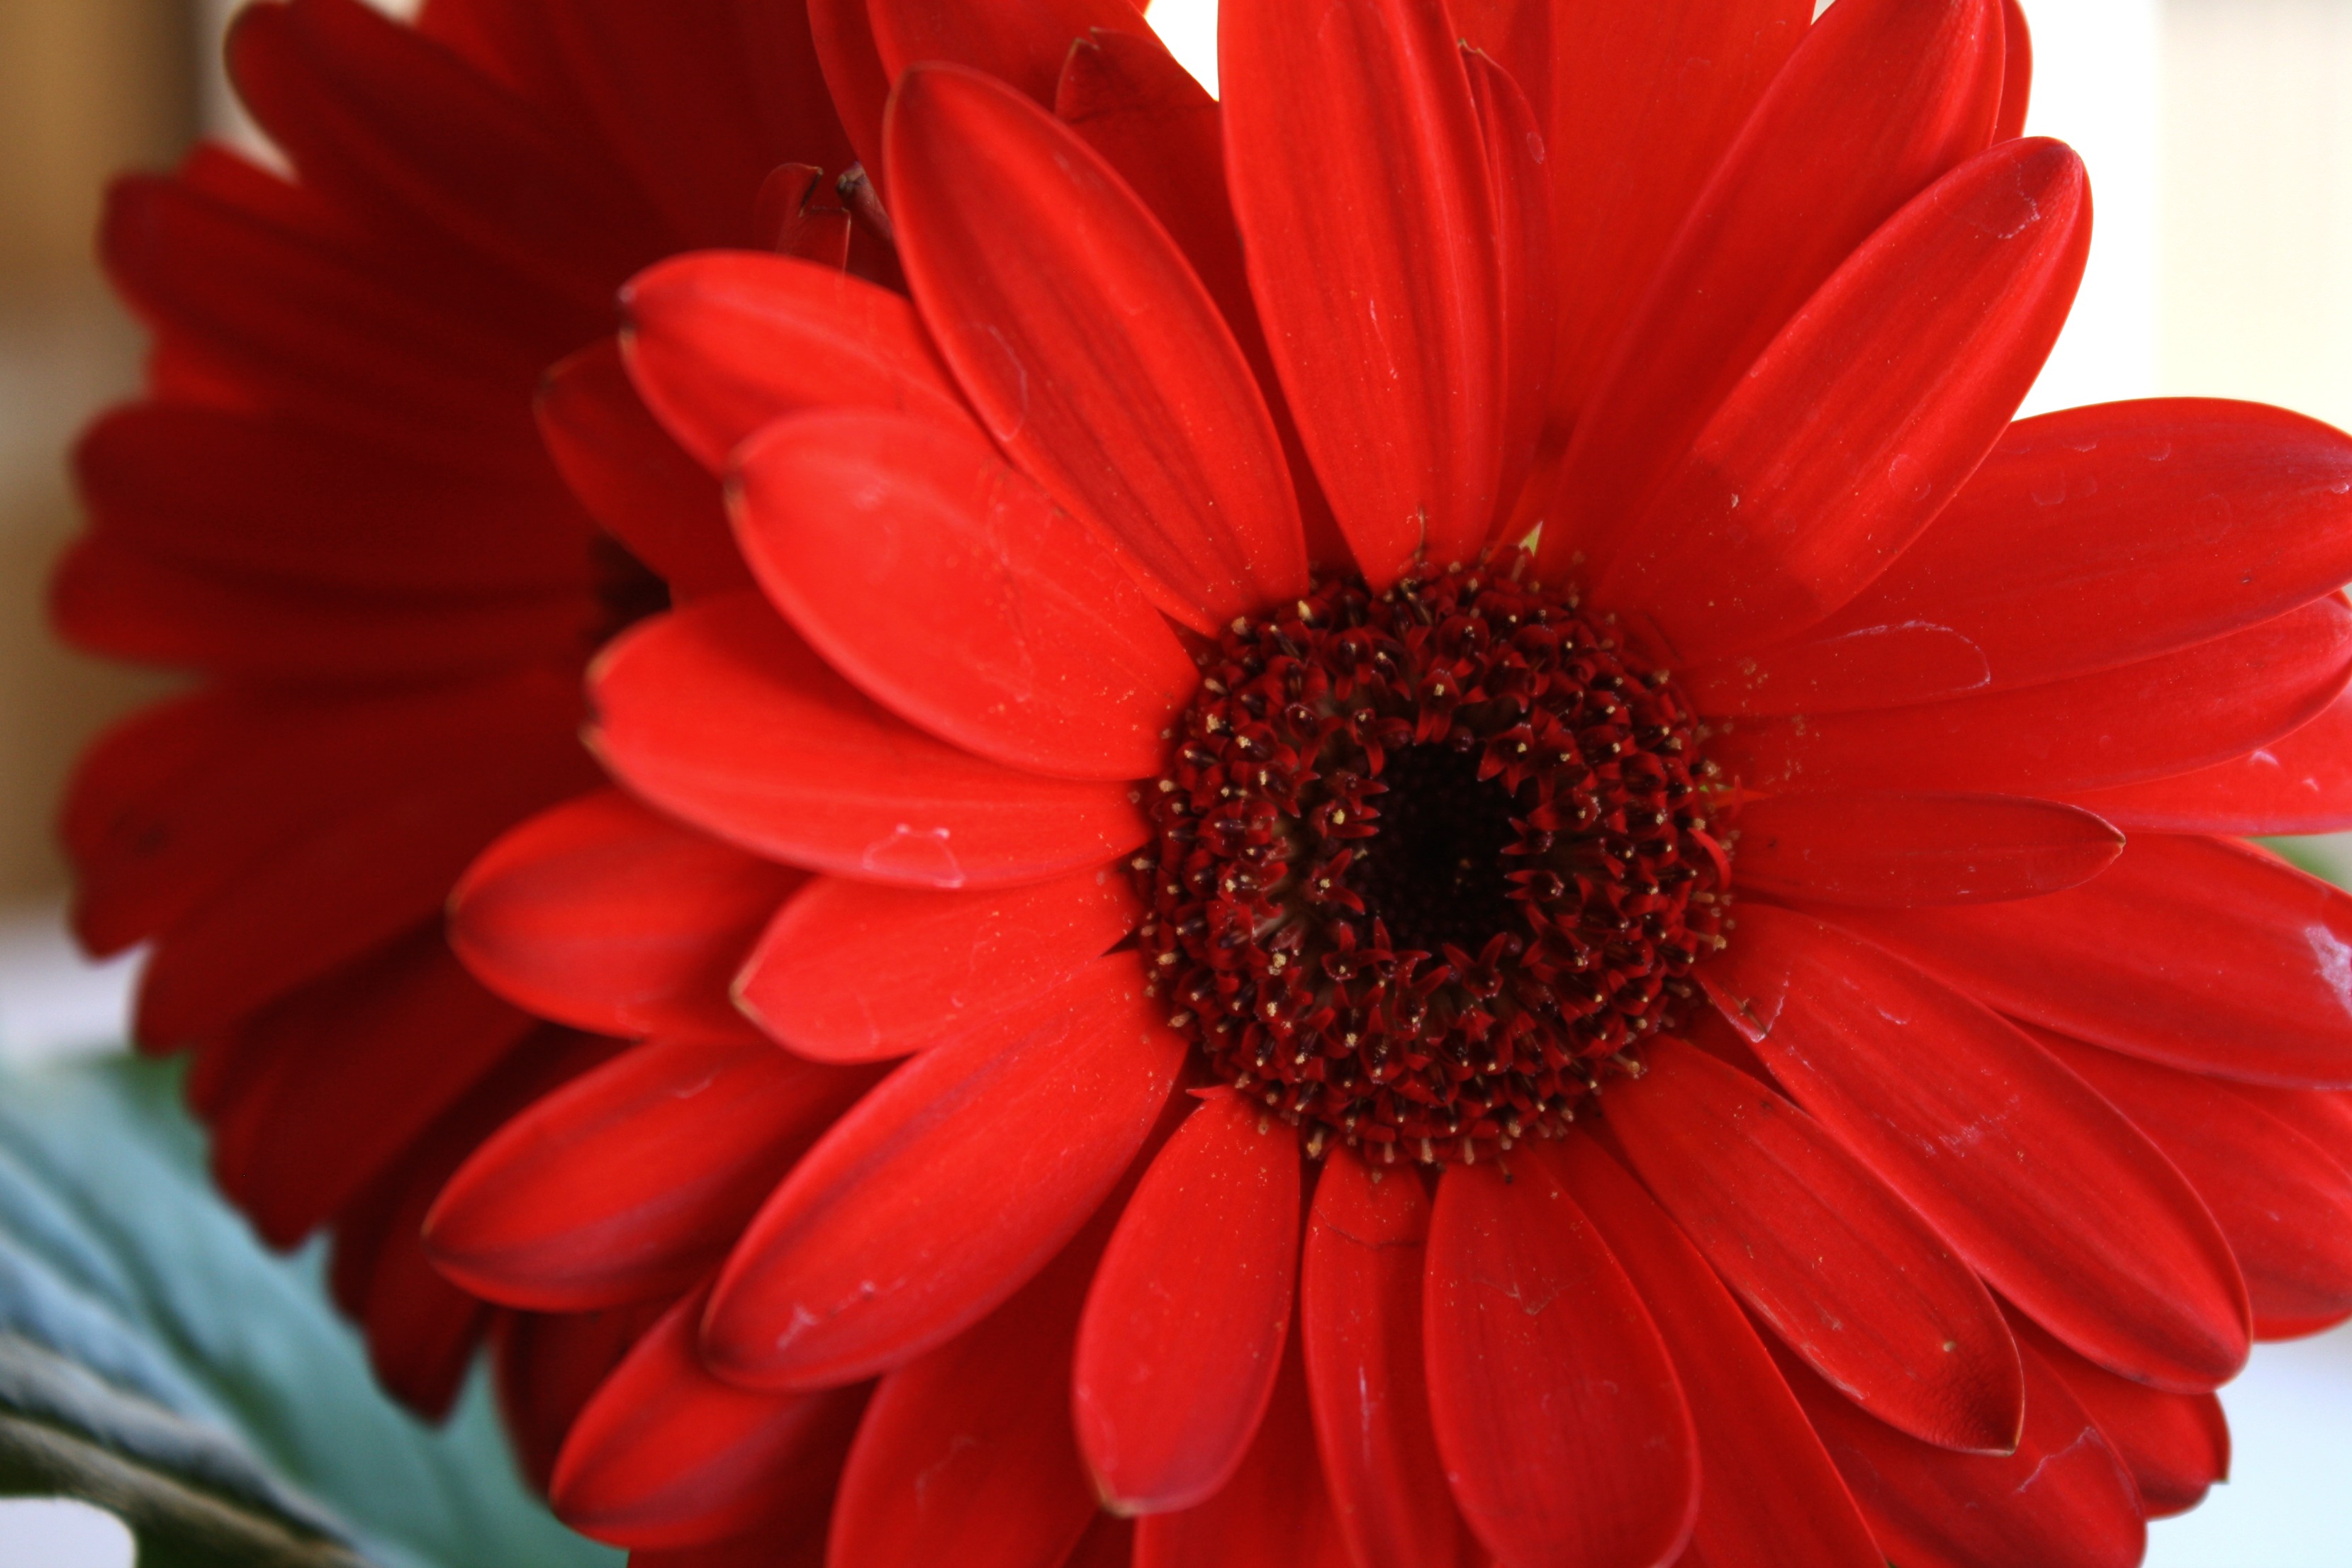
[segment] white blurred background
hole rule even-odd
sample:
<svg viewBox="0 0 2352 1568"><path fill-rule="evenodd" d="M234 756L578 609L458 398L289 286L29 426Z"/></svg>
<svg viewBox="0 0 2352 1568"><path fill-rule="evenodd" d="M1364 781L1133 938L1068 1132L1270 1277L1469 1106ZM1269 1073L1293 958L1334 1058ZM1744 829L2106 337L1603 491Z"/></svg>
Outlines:
<svg viewBox="0 0 2352 1568"><path fill-rule="evenodd" d="M2079 303L2027 409L2161 394L2205 394L2281 403L2352 428L2352 0L2028 0L2037 54L2031 131L2069 140L2090 163L2098 214L2091 266ZM105 720L161 689L154 679L104 669L46 646L37 611L47 563L74 528L59 454L80 419L135 384L137 340L100 289L87 257L100 178L111 166L166 163L199 124L234 135L240 128L216 70L204 65L233 0L0 0L0 1055L20 1059L108 1047L121 1037L129 966L82 966L62 937L63 872L47 837L56 792L73 751ZM2237 1479L2192 1515L2154 1527L2152 1568L2344 1568L2352 1563L2352 1334L2265 1348L2223 1397L2235 1436ZM0 1568L126 1568L131 1541L111 1519L75 1504L0 1501ZM1155 0L1150 16L1180 56L1214 89L1214 0Z"/></svg>

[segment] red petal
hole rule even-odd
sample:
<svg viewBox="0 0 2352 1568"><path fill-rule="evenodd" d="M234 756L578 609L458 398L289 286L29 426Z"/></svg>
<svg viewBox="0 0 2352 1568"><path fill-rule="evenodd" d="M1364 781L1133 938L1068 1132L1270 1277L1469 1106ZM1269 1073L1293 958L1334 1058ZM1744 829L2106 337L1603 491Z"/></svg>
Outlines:
<svg viewBox="0 0 2352 1568"><path fill-rule="evenodd" d="M1436 1436L1457 1504L1481 1542L1516 1568L1664 1568L1688 1542L1699 1503L1698 1442L1672 1361L1635 1288L1546 1161L1507 1154L1507 1165L1449 1166L1441 1176L1430 1226L1424 1305L1425 1347Z"/></svg>
<svg viewBox="0 0 2352 1568"><path fill-rule="evenodd" d="M2194 772L2077 795L2074 801L2131 832L2194 833L2240 836L2338 832L2352 827L2352 769L2344 760L2352 754L2352 697L2340 697L2315 719L2280 739L2231 761Z"/></svg>
<svg viewBox="0 0 2352 1568"><path fill-rule="evenodd" d="M1051 104L1064 62L1073 47L1098 28L1123 31L1159 45L1131 0L997 0L985 5L947 5L926 0L868 0L877 50L895 85L919 62L945 61L972 68L1011 84L1041 104ZM893 165L893 200L901 199L900 174Z"/></svg>
<svg viewBox="0 0 2352 1568"><path fill-rule="evenodd" d="M1364 1568L1379 1560L1352 1556L1337 1523L1317 1460L1316 1430L1310 1422L1300 1354L1295 1340L1286 1354L1271 1401L1248 1453L1233 1479L1204 1503L1181 1511L1150 1514L1138 1522L1132 1568ZM1452 1568L1454 1540L1448 1535L1439 1556L1412 1558L1416 1568Z"/></svg>
<svg viewBox="0 0 2352 1568"><path fill-rule="evenodd" d="M1785 796L1751 802L1742 807L1737 877L1740 888L1833 903L1902 907L1927 904L1971 904L2033 898L2087 881L2111 864L2123 848L2124 836L2085 810L2024 797L1938 794L1827 794Z"/></svg>
<svg viewBox="0 0 2352 1568"><path fill-rule="evenodd" d="M593 766L569 735L518 733L436 783L354 803L335 817L298 830L267 847L163 935L142 979L136 1027L140 1037L153 1044L179 1044L210 1034L274 996L378 946L436 914L466 863L507 826L593 783Z"/></svg>
<svg viewBox="0 0 2352 1568"><path fill-rule="evenodd" d="M2242 1082L2217 1081L2216 1087L2227 1093L2252 1101L2312 1141L2348 1172L2352 1172L2352 1096L2331 1091L2259 1086Z"/></svg>
<svg viewBox="0 0 2352 1568"><path fill-rule="evenodd" d="M2229 636L2116 668L1982 697L1865 711L1742 721L1713 745L1718 763L1761 789L1895 789L1916 787L2067 795L2191 771L2237 757L2293 732L2327 709L2352 675L2352 611L2332 597Z"/></svg>
<svg viewBox="0 0 2352 1568"><path fill-rule="evenodd" d="M313 3L239 13L226 47L228 68L239 97L299 170L302 182L347 211L385 214L395 231L415 226L457 243L474 266L502 266L515 279L592 311L608 298L613 282L657 253L670 237L662 220L613 168L439 44L362 5Z"/></svg>
<svg viewBox="0 0 2352 1568"><path fill-rule="evenodd" d="M1354 565L1313 473L1280 385L1250 291L1243 249L1225 183L1221 110L1217 102L1163 47L1124 33L1099 32L1072 47L1055 95L1055 112L1106 160L1174 240L1220 310L1267 399L1303 515L1311 561L1319 568L1345 572Z"/></svg>
<svg viewBox="0 0 2352 1568"><path fill-rule="evenodd" d="M2000 91L2001 25L1996 0L1871 0L1823 16L1793 52L1723 158L1630 314L1601 317L1616 334L1575 431L1538 559L1545 579L1567 576L1580 558L1604 567L1654 491L1785 323L1878 227L1934 181L1988 145ZM1589 69L1608 69L1604 54Z"/></svg>
<svg viewBox="0 0 2352 1568"><path fill-rule="evenodd" d="M521 300L524 323L484 320L475 302L433 299L413 272L367 264L337 242L287 224L263 203L207 192L201 182L134 175L110 189L100 240L101 257L117 290L163 335L158 379L185 383L193 399L225 405L299 409L302 424L344 440L462 471L504 468L529 448L528 394L547 361L599 333L595 320L565 304L552 312L562 332L531 362L548 314L546 297ZM173 374L173 356L194 368ZM255 182L289 191L267 174Z"/></svg>
<svg viewBox="0 0 2352 1568"><path fill-rule="evenodd" d="M1791 1361L1783 1359L1790 1380L1888 1556L1910 1568L2138 1568L2145 1544L2145 1528L2133 1483L2114 1448L2063 1384L2032 1349L2022 1349L2027 1385L2025 1426L2014 1453L1993 1457L1956 1455L1921 1444L1869 1419Z"/></svg>
<svg viewBox="0 0 2352 1568"><path fill-rule="evenodd" d="M1502 38L1465 31L1503 59L1541 107L1549 103L1546 146L1559 244L1560 324L1550 409L1561 437L1586 405L1605 354L1655 274L1663 255L1744 122L1811 24L1811 0L1654 0L1638 6L1521 5L1519 32L1549 32L1549 38L1528 40L1547 58L1527 60ZM1843 95L1880 79L1860 75L1837 81ZM1822 110L1827 104L1788 102L1781 109ZM1906 189L1884 204L1887 212L1911 193ZM1803 296L1799 288L1782 315Z"/></svg>
<svg viewBox="0 0 2352 1568"><path fill-rule="evenodd" d="M1484 142L1454 35L1440 0L1373 0L1359 5L1232 0L1220 15L1221 83L1228 129L1227 177L1245 245L1252 285L1304 443L1360 566L1377 588L1393 581L1415 557L1445 563L1475 555L1495 510L1501 377L1499 271Z"/></svg>
<svg viewBox="0 0 2352 1568"><path fill-rule="evenodd" d="M628 372L646 404L680 445L714 473L724 472L736 445L784 414L823 407L875 407L958 426L971 419L908 300L846 273L795 258L748 253L709 253L676 258L636 276L623 293L629 324L622 338Z"/></svg>
<svg viewBox="0 0 2352 1568"><path fill-rule="evenodd" d="M693 1326L705 1300L699 1293L684 1300L650 1331L582 1412L559 1458L550 1500L557 1514L575 1530L609 1543L643 1550L717 1542L759 1525L798 1499L827 1495L866 1396L865 1388L784 1395L748 1391L712 1377L696 1354Z"/></svg>
<svg viewBox="0 0 2352 1568"><path fill-rule="evenodd" d="M655 814L617 791L607 788L566 803L509 832L473 863L450 896L452 945L474 973L499 994L543 1016L597 1032L633 1038L656 1033L692 1037L742 1037L748 1024L728 1003L728 983L758 933L781 901L805 879L803 873L759 858Z"/></svg>
<svg viewBox="0 0 2352 1568"><path fill-rule="evenodd" d="M438 1116L485 1077L528 1033L533 1021L481 990L450 955L437 931L426 927L277 1000L237 1026L234 1048L268 1063L259 1079L244 1084L217 1111L212 1158L215 1179L270 1244L289 1248L352 1199L361 1188L400 1157Z"/></svg>
<svg viewBox="0 0 2352 1568"><path fill-rule="evenodd" d="M1334 1152L1318 1179L1303 1258L1301 1332L1317 1439L1339 1524L1360 1568L1425 1568L1450 1563L1460 1527L1435 1446L1423 1370L1423 1281L1430 1205L1420 1174L1410 1170L1373 1173L1352 1152Z"/></svg>
<svg viewBox="0 0 2352 1568"><path fill-rule="evenodd" d="M1678 664L1770 645L1842 607L1918 536L1985 458L2042 366L2070 307L2088 250L2089 192L2082 163L2064 144L2038 138L2002 142L1951 172L1895 215L1830 278L1754 362L1672 468L1593 590L1596 600L1643 618Z"/></svg>
<svg viewBox="0 0 2352 1568"><path fill-rule="evenodd" d="M808 0L809 25L824 84L858 157L869 176L877 179L883 167L881 120L891 80L876 45L868 0Z"/></svg>
<svg viewBox="0 0 2352 1568"><path fill-rule="evenodd" d="M536 404L541 435L563 477L594 519L683 597L750 587L751 576L734 544L719 490L709 476L654 419L627 377L617 342L607 339L567 359L550 371Z"/></svg>
<svg viewBox="0 0 2352 1568"><path fill-rule="evenodd" d="M474 1293L508 1304L557 1311L583 1310L653 1299L688 1288L711 1271L802 1152L874 1080L871 1073L829 1069L794 1061L767 1043L658 1042L634 1048L530 1108L488 1140L451 1179L425 1223L427 1247L443 1272Z"/></svg>
<svg viewBox="0 0 2352 1568"><path fill-rule="evenodd" d="M492 1344L499 1407L529 1485L544 1496L562 1443L581 1409L635 1343L673 1303L664 1302L613 1310L570 1314L502 1313L493 1330Z"/></svg>
<svg viewBox="0 0 2352 1568"><path fill-rule="evenodd" d="M86 752L75 779L63 827L79 881L77 934L98 951L112 952L170 926L269 853L341 818L370 816L409 794L433 794L451 776L503 753L517 735L537 734L568 751L579 701L563 679L534 675L370 697L343 688L326 694L212 689L141 711Z"/></svg>
<svg viewBox="0 0 2352 1568"><path fill-rule="evenodd" d="M68 545L50 582L50 617L65 641L121 659L176 668L193 668L286 689L331 681L377 686L494 676L522 667L572 664L602 633L602 613L592 597L573 591L490 597L346 589L326 584L297 585L236 569L183 563L93 532Z"/></svg>
<svg viewBox="0 0 2352 1568"><path fill-rule="evenodd" d="M1000 1015L1054 986L1129 933L1139 910L1132 882L1123 868L1097 868L1032 886L975 894L888 888L828 878L816 879L783 908L755 949L736 986L740 1006L792 1050L822 1061L879 1060L929 1047Z"/></svg>
<svg viewBox="0 0 2352 1568"><path fill-rule="evenodd" d="M1696 1249L1634 1180L1591 1139L1577 1137L1538 1150L1568 1185L1639 1292L1675 1363L1696 1432L1703 1485L1688 1555L1680 1561L1696 1568L1770 1568L1801 1562L1810 1568L1885 1568L1854 1503L1747 1317Z"/></svg>
<svg viewBox="0 0 2352 1568"><path fill-rule="evenodd" d="M1111 167L1176 243L1267 387L1275 385L1247 281L1242 248L1223 177L1222 117L1217 101L1164 47L1124 33L1105 32L1079 40L1069 50L1055 96L1055 112Z"/></svg>
<svg viewBox="0 0 2352 1568"><path fill-rule="evenodd" d="M422 1245L423 1221L435 1196L467 1152L520 1109L568 1080L610 1058L615 1044L548 1026L528 1036L408 1147L404 1157L337 1215L329 1281L336 1302L363 1325L372 1363L383 1385L429 1421L446 1417L467 1377L490 1315L483 1304L462 1293L431 1265Z"/></svg>
<svg viewBox="0 0 2352 1568"><path fill-rule="evenodd" d="M2220 1089L2214 1080L2169 1070L2043 1033L2039 1037L2144 1131L2196 1188L2222 1230L2244 1274L2258 1336L2273 1322L2296 1322L2352 1313L2352 1176L2318 1145L2253 1101Z"/></svg>
<svg viewBox="0 0 2352 1568"><path fill-rule="evenodd" d="M770 597L832 665L902 717L945 740L1006 765L1057 776L1115 779L1153 775L1167 763L1167 729L1198 686L1200 672L1112 552L973 432L867 410L803 415L772 425L740 449L731 503L744 552Z"/></svg>
<svg viewBox="0 0 2352 1568"><path fill-rule="evenodd" d="M1984 1286L1921 1216L1808 1116L1749 1077L1679 1041L1663 1038L1650 1049L1644 1079L1609 1090L1603 1110L1640 1176L1726 1279L1780 1337L1860 1406L1885 1423L1944 1447L1980 1452L2005 1452L2017 1436L2022 1391L2011 1337Z"/></svg>
<svg viewBox="0 0 2352 1568"><path fill-rule="evenodd" d="M815 1387L854 1380L905 1363L985 1315L1034 1274L1100 1205L1151 1127L1181 1062L1183 1043L1160 1025L1161 1005L1146 1000L1133 958L1106 957L1019 1013L900 1067L836 1125L798 1165L744 1235L718 1281L702 1338L706 1357L730 1378L757 1387Z"/></svg>
<svg viewBox="0 0 2352 1568"><path fill-rule="evenodd" d="M2022 1315L2011 1313L2012 1328L2053 1372L2098 1426L2104 1437L2134 1478L2145 1514L2153 1519L2184 1512L2200 1501L2214 1482L2228 1479L2231 1437L2220 1401L2213 1394L2187 1394L2164 1393L2116 1375L2074 1354Z"/></svg>
<svg viewBox="0 0 2352 1568"><path fill-rule="evenodd" d="M1070 1357L1080 1310L1101 1247L1083 1236L1032 1283L970 1331L883 1379L866 1413L843 1479L832 1536L832 1561L862 1568L1038 1568L1061 1563L1097 1515L1097 1503L1072 1436L1069 1414Z"/></svg>
<svg viewBox="0 0 2352 1568"><path fill-rule="evenodd" d="M1137 565L1161 607L1204 631L1296 596L1307 583L1304 542L1280 444L1256 381L1210 296L1151 214L1076 133L1003 86L966 71L913 70L897 89L890 121L893 192L903 258L919 301L974 408L1004 450Z"/></svg>
<svg viewBox="0 0 2352 1568"><path fill-rule="evenodd" d="M1507 523L1535 459L1550 386L1559 308L1548 152L1534 109L1520 86L1494 58L1465 45L1464 58L1478 115L1495 201L1505 405L1500 433L1504 463L1497 478L1497 526Z"/></svg>
<svg viewBox="0 0 2352 1568"><path fill-rule="evenodd" d="M134 549L196 566L373 592L511 594L583 592L588 588L587 521L551 474L466 474L409 460L357 439L342 439L277 418L176 403L147 402L110 412L81 435L72 454L76 488L95 530Z"/></svg>
<svg viewBox="0 0 2352 1568"><path fill-rule="evenodd" d="M1106 1502L1123 1513L1150 1513L1194 1507L1219 1490L1240 1466L1271 1396L1292 1310L1300 1205L1297 1141L1288 1127L1269 1126L1255 1101L1223 1089L1210 1092L1152 1163L1115 1230L1088 1298L1076 1344L1072 1405L1080 1447Z"/></svg>
<svg viewBox="0 0 2352 1568"><path fill-rule="evenodd" d="M524 92L559 104L599 134L615 164L660 205L687 249L743 242L753 194L778 163L793 160L840 169L849 151L820 76L803 6L776 7L712 0L648 8L634 0L574 0L563 5L525 4L561 82L561 94L526 83Z"/></svg>
<svg viewBox="0 0 2352 1568"><path fill-rule="evenodd" d="M589 674L602 724L593 739L607 766L646 800L753 851L856 879L935 888L984 887L1034 880L1099 864L1141 843L1149 831L1129 790L1118 784L1050 780L1012 771L942 744L883 712L828 669L759 598L729 595L646 623L604 652Z"/></svg>
<svg viewBox="0 0 2352 1568"><path fill-rule="evenodd" d="M2003 0L2004 43L2002 89L1994 133L1996 141L2021 136L2028 115L2032 68L2030 32L2020 0Z"/></svg>
<svg viewBox="0 0 2352 1568"><path fill-rule="evenodd" d="M2002 1011L2067 1035L2149 1060L2229 1079L2303 1087L2352 1088L2352 896L2245 847L2217 840L2136 835L2112 869L2092 882L2050 898L1987 908L1853 912L1853 928Z"/></svg>
<svg viewBox="0 0 2352 1568"><path fill-rule="evenodd" d="M1688 689L1707 712L1814 713L2010 689L2151 658L2286 614L2352 577L2352 438L2310 419L2259 405L2167 398L2067 410L2013 424L1935 524L1856 600L1797 642L1691 673ZM2127 595L2131 615L2111 613Z"/></svg>
<svg viewBox="0 0 2352 1568"><path fill-rule="evenodd" d="M2245 1289L2227 1244L2194 1191L2164 1155L2090 1086L1988 1008L1845 931L1786 910L1743 908L1736 942L1699 972L1710 996L1797 1101L1926 1217L1986 1280L2080 1352L2129 1377L2189 1393L2217 1387L2242 1368L2251 1342Z"/></svg>

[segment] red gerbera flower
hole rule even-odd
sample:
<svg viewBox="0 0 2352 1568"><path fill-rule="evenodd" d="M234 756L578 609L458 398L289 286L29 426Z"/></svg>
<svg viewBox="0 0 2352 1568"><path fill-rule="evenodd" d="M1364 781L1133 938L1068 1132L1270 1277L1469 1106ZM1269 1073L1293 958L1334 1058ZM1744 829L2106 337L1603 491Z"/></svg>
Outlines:
<svg viewBox="0 0 2352 1568"><path fill-rule="evenodd" d="M577 740L581 663L612 630L680 593L742 584L710 487L678 489L670 516L631 512L626 552L597 529L614 485L697 475L629 396L609 342L614 292L638 268L689 247L775 241L840 262L849 220L807 195L852 155L819 77L803 6L740 0L663 4L434 0L413 30L350 0L251 5L228 47L239 90L291 165L286 176L210 145L172 176L130 178L113 192L102 241L110 272L157 334L149 396L100 420L79 453L92 528L61 569L56 604L65 634L92 649L199 672L195 689L135 717L92 749L73 787L65 831L81 878L77 928L94 952L152 942L136 1029L148 1049L195 1048L191 1096L213 1129L219 1182L278 1245L333 1225L338 1296L366 1325L385 1382L421 1409L445 1407L479 1341L486 1311L431 1271L414 1239L425 1204L484 1131L611 1047L539 1023L479 989L447 953L440 911L457 872L499 831L598 780ZM614 1332L518 1322L508 1339L517 1390L563 1380L553 1342ZM586 347L554 377L535 424L532 403L549 366Z"/></svg>
<svg viewBox="0 0 2352 1568"><path fill-rule="evenodd" d="M675 1303L585 1408L555 1477L565 1516L659 1563L767 1562L792 1549L845 1568L899 1563L2124 1564L2227 1463L2215 1388L2261 1334L2302 1332L2352 1310L2352 900L2225 836L2347 826L2352 441L2280 411L2202 401L2113 405L2007 426L2070 303L2089 236L2085 176L2063 145L2020 138L2021 31L1991 0L1843 0L1808 31L1802 5L1603 8L1227 0L1219 116L1150 49L1097 38L1070 52L1048 112L991 76L892 58L886 188L914 302L787 259L715 255L666 263L632 287L631 374L681 445L731 475L736 534L759 584L636 626L593 669L599 753L646 806L593 796L509 836L459 890L458 948L500 990L561 1018L640 1005L648 1041L530 1110L467 1163L428 1222L436 1258L484 1296L544 1310ZM715 995L780 874L798 881L732 988L790 1055L726 1037Z"/></svg>

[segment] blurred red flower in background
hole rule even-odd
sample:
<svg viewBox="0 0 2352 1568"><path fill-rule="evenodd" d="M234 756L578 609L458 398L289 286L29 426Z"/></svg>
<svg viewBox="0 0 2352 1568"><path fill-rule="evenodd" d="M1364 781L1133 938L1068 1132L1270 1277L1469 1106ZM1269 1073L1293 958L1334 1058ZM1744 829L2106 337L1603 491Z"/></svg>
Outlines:
<svg viewBox="0 0 2352 1568"><path fill-rule="evenodd" d="M219 1183L276 1245L331 1226L337 1296L366 1325L380 1374L426 1412L446 1407L492 1315L427 1267L415 1239L425 1204L483 1131L614 1047L524 1015L476 986L446 951L441 911L457 871L506 826L599 779L579 742L581 664L605 636L678 593L743 580L716 529L718 497L635 405L610 344L617 285L659 257L696 247L773 243L841 263L850 227L812 164L838 174L853 157L819 76L802 5L722 0L643 5L598 0L433 0L412 29L350 0L296 0L246 9L228 47L236 88L289 165L284 174L221 146L201 147L175 174L125 179L112 194L101 243L109 272L156 334L148 395L93 426L77 458L90 524L55 584L58 624L83 647L195 673L192 690L134 717L92 747L72 787L64 830L79 878L77 930L96 952L152 942L136 1026L145 1049L194 1051L190 1094L213 1130ZM633 1325L503 1317L510 1395L562 1424ZM679 512L715 520L703 532L643 511L625 550L598 528L596 480L657 484L668 474ZM861 269L890 276L887 254L858 241Z"/></svg>
<svg viewBox="0 0 2352 1568"><path fill-rule="evenodd" d="M668 1305L586 1407L555 1476L559 1511L648 1563L2133 1563L2146 1519L2191 1505L2227 1466L2211 1391L2248 1350L2352 1314L2352 901L2229 836L2352 825L2352 440L2275 410L2190 400L2108 405L2009 425L2068 310L2089 242L2081 163L2061 144L2022 138L2022 22L1990 0L1597 7L1227 0L1214 106L1150 42L1037 5L974 6L955 48L903 47L915 0L824 7L888 75L883 185L913 302L804 261L687 258L631 287L627 370L669 433L729 485L735 533L758 590L715 595L635 626L595 664L596 747L626 790L587 797L504 839L467 875L455 941L502 994L548 1016L647 1040L533 1107L482 1146L428 1221L428 1246L454 1278L495 1301L551 1312ZM841 101L880 102L821 28Z"/></svg>

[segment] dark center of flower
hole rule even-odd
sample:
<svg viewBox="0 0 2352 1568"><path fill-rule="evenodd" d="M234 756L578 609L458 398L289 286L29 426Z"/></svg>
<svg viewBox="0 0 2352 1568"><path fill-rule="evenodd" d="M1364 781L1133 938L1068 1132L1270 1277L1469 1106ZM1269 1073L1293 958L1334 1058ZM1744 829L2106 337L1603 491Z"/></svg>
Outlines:
<svg viewBox="0 0 2352 1568"><path fill-rule="evenodd" d="M1158 838L1134 864L1150 911L1139 938L1155 988L1214 1072L1303 1129L1312 1155L1337 1138L1387 1160L1470 1160L1529 1135L1557 1135L1608 1072L1634 1068L1629 1047L1672 1021L1695 962L1720 946L1729 878L1726 853L1707 829L1717 799L1691 709L1664 673L1633 670L1608 630L1580 615L1575 596L1524 581L1529 560L1517 551L1474 567L1434 572L1375 595L1358 579L1328 579L1285 612L1234 623L1203 665L1202 687L1173 733L1174 753L1150 802Z"/></svg>

